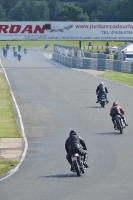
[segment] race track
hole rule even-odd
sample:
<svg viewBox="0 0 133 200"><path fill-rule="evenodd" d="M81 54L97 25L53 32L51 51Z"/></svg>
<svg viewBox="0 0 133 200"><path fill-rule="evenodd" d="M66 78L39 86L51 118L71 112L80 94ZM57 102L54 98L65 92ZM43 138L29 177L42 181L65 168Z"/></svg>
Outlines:
<svg viewBox="0 0 133 200"><path fill-rule="evenodd" d="M133 125L132 121L133 117L132 101L133 97L133 89L107 80L104 80L87 73L71 69L61 65L47 58L36 49L29 49L27 55L23 55L22 60L18 61L13 55L12 50L9 50L7 58L3 58L1 51L0 56L9 80L15 97L21 113L29 147L24 161L17 172L8 178L0 182L0 200L75 200L79 199L86 200L133 200L133 174L132 170L133 162ZM72 129L76 130L79 135L85 140L88 148L89 157L88 161L89 167L86 172L82 177L77 177L74 173L70 172L70 167L65 159L66 153L64 147L64 143ZM123 136L114 130L109 113L110 108L114 101L118 101L125 111L127 121L129 125L124 131ZM109 91L109 99L110 103L103 109L96 103L96 95L95 91L97 86L101 80L103 80Z"/></svg>

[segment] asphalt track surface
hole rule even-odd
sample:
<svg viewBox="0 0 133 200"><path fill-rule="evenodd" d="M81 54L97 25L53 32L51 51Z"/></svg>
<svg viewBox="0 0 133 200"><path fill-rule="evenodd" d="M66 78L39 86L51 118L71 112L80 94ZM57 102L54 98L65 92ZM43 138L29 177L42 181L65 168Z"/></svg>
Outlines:
<svg viewBox="0 0 133 200"><path fill-rule="evenodd" d="M23 55L22 60L18 61L12 54L11 49L8 54L7 58L3 58L0 52L1 59L9 80L15 97L21 113L25 130L26 136L28 140L29 147L24 161L17 172L8 178L0 182L0 200L75 200L79 199L86 200L86 199L93 200L132 200L133 198L133 123L132 124L133 114L132 102L133 96L133 89L107 80L104 80L89 74L68 68L48 59L36 49L29 49L27 55ZM88 162L89 168L83 176L77 178L76 174L70 172L70 167L65 159L66 153L64 147L65 141L71 129L76 130L79 135L85 140L88 148L89 156ZM123 136L114 130L109 114L110 107L114 101L118 101L122 105L125 110L127 121L129 125L124 131ZM96 103L96 96L95 91L97 86L101 80L103 80L109 90L109 99L110 103L103 109Z"/></svg>

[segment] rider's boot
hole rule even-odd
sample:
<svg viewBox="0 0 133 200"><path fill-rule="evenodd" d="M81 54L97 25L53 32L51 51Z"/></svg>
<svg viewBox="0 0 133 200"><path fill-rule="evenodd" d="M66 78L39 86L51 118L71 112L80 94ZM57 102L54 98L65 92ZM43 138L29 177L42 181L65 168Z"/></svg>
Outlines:
<svg viewBox="0 0 133 200"><path fill-rule="evenodd" d="M86 167L84 168L89 168L88 164L85 162L82 164Z"/></svg>
<svg viewBox="0 0 133 200"><path fill-rule="evenodd" d="M125 124L125 126L129 126L128 125L125 120L124 118L123 121Z"/></svg>

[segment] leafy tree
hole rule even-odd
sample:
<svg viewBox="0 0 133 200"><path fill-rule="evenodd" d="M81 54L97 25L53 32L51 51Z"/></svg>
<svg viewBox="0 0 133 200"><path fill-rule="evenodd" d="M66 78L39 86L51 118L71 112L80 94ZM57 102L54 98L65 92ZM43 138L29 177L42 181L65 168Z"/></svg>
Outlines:
<svg viewBox="0 0 133 200"><path fill-rule="evenodd" d="M0 18L2 18L4 14L3 8L1 4L0 6Z"/></svg>
<svg viewBox="0 0 133 200"><path fill-rule="evenodd" d="M46 1L40 2L38 5L37 1L33 0L30 1L24 0L20 1L19 1L11 11L9 14L10 14L10 16L13 20L24 21L33 21L44 20L48 20L49 18L49 11Z"/></svg>
<svg viewBox="0 0 133 200"><path fill-rule="evenodd" d="M61 8L63 4L60 3L60 0L49 0L48 3L49 10L50 20L54 21L58 21L58 14L61 9Z"/></svg>
<svg viewBox="0 0 133 200"><path fill-rule="evenodd" d="M11 8L15 6L18 1L19 0L1 0L0 3L2 6L4 11L5 9L7 16L9 12L10 12Z"/></svg>
<svg viewBox="0 0 133 200"><path fill-rule="evenodd" d="M46 1L43 1L38 5L38 9L39 15L40 20L50 20L49 15L49 10L48 5Z"/></svg>
<svg viewBox="0 0 133 200"><path fill-rule="evenodd" d="M73 4L64 4L64 5L60 11L59 10L58 16L58 20L65 21L89 21L89 18L87 14L85 13L83 13L83 9Z"/></svg>
<svg viewBox="0 0 133 200"><path fill-rule="evenodd" d="M111 20L112 8L112 2L105 0L91 0L87 2L83 4L84 3L80 4L77 5L80 5L83 9L83 11L87 13L91 21L109 21Z"/></svg>
<svg viewBox="0 0 133 200"><path fill-rule="evenodd" d="M131 0L118 0L116 4L115 12L116 20L119 21L132 21L133 19L133 10L132 12L133 6L133 1Z"/></svg>

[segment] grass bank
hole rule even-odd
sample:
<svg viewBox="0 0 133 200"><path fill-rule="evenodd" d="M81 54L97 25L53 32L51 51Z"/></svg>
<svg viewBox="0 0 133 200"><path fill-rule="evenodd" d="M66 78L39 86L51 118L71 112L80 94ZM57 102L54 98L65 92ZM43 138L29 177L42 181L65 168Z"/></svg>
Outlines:
<svg viewBox="0 0 133 200"><path fill-rule="evenodd" d="M133 74L118 72L111 71L104 74L98 76L104 78L105 78L113 81L121 83L125 85L127 85L133 87Z"/></svg>
<svg viewBox="0 0 133 200"><path fill-rule="evenodd" d="M16 123L15 116L12 104L11 99L10 89L8 84L5 78L1 72L0 74L0 138L18 138L22 137L20 136L18 128Z"/></svg>
<svg viewBox="0 0 133 200"><path fill-rule="evenodd" d="M20 136L18 128L16 123L15 116L12 104L11 99L10 89L8 84L5 78L1 72L0 73L0 138L18 138L22 137ZM18 164L18 162L16 161L4 160L0 160L0 175L2 175L6 173ZM1 68L0 66L0 71L2 71Z"/></svg>
<svg viewBox="0 0 133 200"><path fill-rule="evenodd" d="M0 162L0 175L5 174L6 173L18 164L18 162L17 161L13 161L5 160L6 161L3 160L1 161Z"/></svg>

